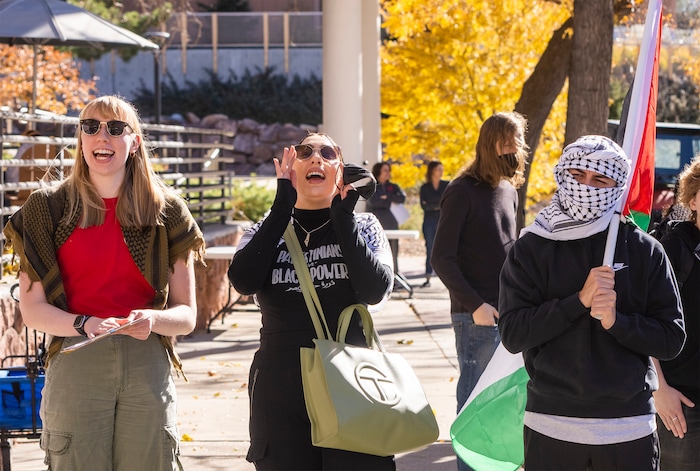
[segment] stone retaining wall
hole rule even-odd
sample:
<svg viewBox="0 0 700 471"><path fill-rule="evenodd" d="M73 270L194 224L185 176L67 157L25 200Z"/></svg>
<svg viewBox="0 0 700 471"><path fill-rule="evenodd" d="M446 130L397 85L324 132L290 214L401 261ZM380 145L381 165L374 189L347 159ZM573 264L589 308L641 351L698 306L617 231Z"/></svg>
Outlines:
<svg viewBox="0 0 700 471"><path fill-rule="evenodd" d="M298 143L311 131L318 131L318 126L305 125L297 126L290 124L275 123L271 124L263 124L251 119L233 120L224 114L212 114L200 119L195 113L187 113L183 121L179 122L170 122L166 124L180 124L193 127L231 131L235 133L233 143L235 147L234 151L222 150L222 157L234 157L234 163L226 165L237 175L244 175L275 176L273 157L281 157L284 147ZM217 136L209 136L204 139L214 140Z"/></svg>

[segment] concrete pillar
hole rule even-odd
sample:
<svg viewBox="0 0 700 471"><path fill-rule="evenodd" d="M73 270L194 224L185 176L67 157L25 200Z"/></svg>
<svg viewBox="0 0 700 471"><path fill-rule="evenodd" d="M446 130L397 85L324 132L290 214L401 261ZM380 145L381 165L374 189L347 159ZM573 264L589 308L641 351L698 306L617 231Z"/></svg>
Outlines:
<svg viewBox="0 0 700 471"><path fill-rule="evenodd" d="M378 0L323 0L323 130L337 141L343 149L343 156L346 161L358 164L368 161L370 166L380 159L379 57L379 9Z"/></svg>
<svg viewBox="0 0 700 471"><path fill-rule="evenodd" d="M362 17L363 83L363 138L362 142L363 158L369 162L368 168L382 159L381 142L380 87L380 73L381 69L379 53L380 49L380 21L378 0L362 0Z"/></svg>

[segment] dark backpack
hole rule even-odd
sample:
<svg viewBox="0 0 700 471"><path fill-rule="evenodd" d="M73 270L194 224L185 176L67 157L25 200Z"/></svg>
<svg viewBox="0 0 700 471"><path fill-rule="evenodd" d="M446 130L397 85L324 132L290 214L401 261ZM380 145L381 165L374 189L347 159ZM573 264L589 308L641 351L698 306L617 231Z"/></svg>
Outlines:
<svg viewBox="0 0 700 471"><path fill-rule="evenodd" d="M690 275L696 260L700 260L700 243L696 243L694 234L695 230L691 222L662 218L649 233L659 241L672 230L684 243L681 245L688 250L687 256L681 257L681 261L680 266L673 266L679 289L681 289L683 285Z"/></svg>
<svg viewBox="0 0 700 471"><path fill-rule="evenodd" d="M663 216L660 220L656 221L652 221L651 227L648 231L654 238L660 241L663 237L668 232L670 228L674 227L681 221L672 219L667 216Z"/></svg>

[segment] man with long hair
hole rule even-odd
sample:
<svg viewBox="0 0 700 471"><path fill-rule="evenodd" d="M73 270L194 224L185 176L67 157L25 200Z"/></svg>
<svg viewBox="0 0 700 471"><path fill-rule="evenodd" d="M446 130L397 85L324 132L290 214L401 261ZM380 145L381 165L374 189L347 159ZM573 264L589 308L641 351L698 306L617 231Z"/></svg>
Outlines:
<svg viewBox="0 0 700 471"><path fill-rule="evenodd" d="M449 291L451 302L451 317L456 339L456 347L460 370L460 376L457 386L457 412L461 409L493 354L500 340L497 325L499 314L497 308L499 289L498 276L508 251L516 239L516 214L518 206L517 188L523 183L527 146L525 142L526 119L518 113L495 113L483 123L477 143L475 159L464 167L446 189L441 200L439 221L432 253L432 266ZM459 471L471 469L459 459L458 466Z"/></svg>

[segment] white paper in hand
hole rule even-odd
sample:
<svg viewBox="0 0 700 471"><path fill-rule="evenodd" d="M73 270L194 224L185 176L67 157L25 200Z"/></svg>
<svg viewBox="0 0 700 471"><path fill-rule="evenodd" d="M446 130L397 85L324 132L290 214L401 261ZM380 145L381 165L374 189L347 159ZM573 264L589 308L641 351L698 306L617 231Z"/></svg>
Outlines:
<svg viewBox="0 0 700 471"><path fill-rule="evenodd" d="M99 340L118 333L128 327L132 326L141 322L147 319L146 317L142 317L131 321L118 327L113 328L104 333L93 338L88 339L64 348L59 353L69 353L77 350L95 342Z"/></svg>

